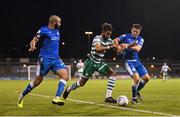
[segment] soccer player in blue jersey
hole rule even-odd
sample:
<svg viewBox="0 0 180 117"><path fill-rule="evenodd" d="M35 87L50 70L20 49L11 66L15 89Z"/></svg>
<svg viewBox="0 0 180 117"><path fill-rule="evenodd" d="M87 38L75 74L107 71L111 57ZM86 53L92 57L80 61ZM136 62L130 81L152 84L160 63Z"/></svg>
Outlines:
<svg viewBox="0 0 180 117"><path fill-rule="evenodd" d="M61 24L61 19L59 16L53 15L49 18L49 22L48 26L42 27L39 30L35 36L30 43L30 47L29 51L31 52L35 50L36 50L36 43L40 40L44 41L43 42L43 44L41 48L40 47L39 58L39 66L37 67L36 76L35 80L31 81L21 94L20 93L18 101L17 103L18 107L22 108L23 106L23 102L24 96L26 96L30 91L41 83L45 75L51 70L61 78L61 79L59 82L55 98L51 100L53 104L61 105L59 106L64 105L64 103L60 98L61 95L64 90L65 85L68 80L68 75L65 64L63 62L60 58L59 55L59 47L60 37L59 28Z"/></svg>
<svg viewBox="0 0 180 117"><path fill-rule="evenodd" d="M131 34L125 34L118 37L115 40L116 43L122 43L120 44L124 49L123 53L123 58L126 69L133 79L134 81L132 87L132 98L131 102L135 104L139 102L138 101L137 98L141 100L142 102L142 98L140 94L140 91L146 84L150 79L148 72L144 66L141 62L139 58L138 54L142 47L144 42L144 39L141 37L139 35L142 29L142 26L139 24L133 24L131 30ZM142 80L139 79L142 78Z"/></svg>

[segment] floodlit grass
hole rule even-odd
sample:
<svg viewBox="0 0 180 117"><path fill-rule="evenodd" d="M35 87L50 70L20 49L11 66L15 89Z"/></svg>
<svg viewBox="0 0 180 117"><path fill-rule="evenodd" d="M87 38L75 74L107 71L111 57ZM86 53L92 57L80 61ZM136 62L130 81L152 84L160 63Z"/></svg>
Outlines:
<svg viewBox="0 0 180 117"><path fill-rule="evenodd" d="M10 80L6 81L4 80L0 80L0 116L29 115L45 115L54 116L52 115L61 116L101 116L124 116L128 115L138 116L138 115L142 116L149 115L153 116L157 116L159 114L155 114L143 112L139 112L128 110L122 110L121 108L114 108L102 106L96 104L104 104L113 106L118 107L118 104L108 104L104 103L104 100L106 89L107 80L98 80L90 79L85 86L76 90L71 92L69 96L70 99L81 100L91 102L95 102L95 104L90 104L79 102L75 102L68 100L65 101L65 105L61 107L51 104L51 100L55 94L58 82L58 80L47 80L43 81L41 85L34 89L31 93L36 94L51 96L52 97L43 97L28 95L25 98L24 103L24 107L21 109L16 106L16 103L18 95L17 91L22 91L27 85L30 81L14 80ZM130 102L126 108L149 111L165 113L166 114L180 115L180 79L171 79L166 82L162 82L162 80L156 79L152 79L148 84L141 92L144 99L144 103L137 105L132 105ZM131 88L132 80L117 80L113 94L112 96L116 98L121 95L126 95L130 101L131 95ZM77 80L72 80L68 82L68 86L69 85Z"/></svg>

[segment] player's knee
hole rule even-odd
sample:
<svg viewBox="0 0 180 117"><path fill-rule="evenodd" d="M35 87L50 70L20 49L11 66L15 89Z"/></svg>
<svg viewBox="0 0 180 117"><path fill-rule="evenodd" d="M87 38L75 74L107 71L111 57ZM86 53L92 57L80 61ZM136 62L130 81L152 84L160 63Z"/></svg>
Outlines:
<svg viewBox="0 0 180 117"><path fill-rule="evenodd" d="M70 80L69 79L69 75L66 73L65 73L60 77L66 81Z"/></svg>
<svg viewBox="0 0 180 117"><path fill-rule="evenodd" d="M117 76L117 73L112 70L110 70L108 74L110 76Z"/></svg>
<svg viewBox="0 0 180 117"><path fill-rule="evenodd" d="M134 78L134 83L137 84L141 81L140 80L139 78Z"/></svg>
<svg viewBox="0 0 180 117"><path fill-rule="evenodd" d="M81 87L85 85L87 80L82 78L79 82L79 84Z"/></svg>
<svg viewBox="0 0 180 117"><path fill-rule="evenodd" d="M117 74L115 72L110 75L112 76L117 76Z"/></svg>
<svg viewBox="0 0 180 117"><path fill-rule="evenodd" d="M80 82L80 85L81 87L85 85L85 82Z"/></svg>
<svg viewBox="0 0 180 117"><path fill-rule="evenodd" d="M69 75L67 74L64 76L64 80L68 81L69 79Z"/></svg>
<svg viewBox="0 0 180 117"><path fill-rule="evenodd" d="M42 82L43 78L42 76L36 76L36 78L33 82L34 86L36 87L37 86Z"/></svg>
<svg viewBox="0 0 180 117"><path fill-rule="evenodd" d="M147 82L150 80L150 76L148 75L143 79Z"/></svg>

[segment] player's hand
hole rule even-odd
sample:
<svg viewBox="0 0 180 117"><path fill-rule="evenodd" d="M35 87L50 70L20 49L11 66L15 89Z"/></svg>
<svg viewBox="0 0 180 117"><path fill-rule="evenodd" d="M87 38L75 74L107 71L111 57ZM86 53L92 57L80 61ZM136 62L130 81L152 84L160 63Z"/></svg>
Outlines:
<svg viewBox="0 0 180 117"><path fill-rule="evenodd" d="M35 44L36 45L34 41L33 40L30 42L30 46L29 51L32 52L35 50L36 50Z"/></svg>
<svg viewBox="0 0 180 117"><path fill-rule="evenodd" d="M135 42L132 43L128 45L129 48L137 45L137 43Z"/></svg>
<svg viewBox="0 0 180 117"><path fill-rule="evenodd" d="M120 46L122 49L123 50L127 48L128 48L128 46L129 44L122 43L121 45L120 43Z"/></svg>
<svg viewBox="0 0 180 117"><path fill-rule="evenodd" d="M118 48L118 45L114 43L114 44L109 47L111 48Z"/></svg>

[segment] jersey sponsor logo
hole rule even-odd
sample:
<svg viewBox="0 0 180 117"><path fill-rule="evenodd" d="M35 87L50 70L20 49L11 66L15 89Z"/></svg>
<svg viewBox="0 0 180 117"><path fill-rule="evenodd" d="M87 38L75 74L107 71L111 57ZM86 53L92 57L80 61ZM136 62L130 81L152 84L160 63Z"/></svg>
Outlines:
<svg viewBox="0 0 180 117"><path fill-rule="evenodd" d="M126 40L129 42L131 42L131 39L129 38Z"/></svg>
<svg viewBox="0 0 180 117"><path fill-rule="evenodd" d="M52 36L54 37L51 37L51 40L55 41L53 40L59 40L59 37L55 36Z"/></svg>

